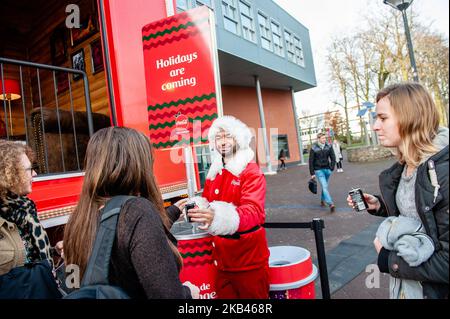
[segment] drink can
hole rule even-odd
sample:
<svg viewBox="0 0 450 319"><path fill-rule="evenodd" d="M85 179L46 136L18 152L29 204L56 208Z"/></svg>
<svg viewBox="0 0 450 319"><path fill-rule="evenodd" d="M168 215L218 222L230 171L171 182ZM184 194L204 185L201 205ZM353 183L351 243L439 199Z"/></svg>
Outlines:
<svg viewBox="0 0 450 319"><path fill-rule="evenodd" d="M368 205L364 198L362 190L360 188L356 188L349 191L349 195L350 195L352 200L354 204L354 209L358 212L360 212L368 209Z"/></svg>

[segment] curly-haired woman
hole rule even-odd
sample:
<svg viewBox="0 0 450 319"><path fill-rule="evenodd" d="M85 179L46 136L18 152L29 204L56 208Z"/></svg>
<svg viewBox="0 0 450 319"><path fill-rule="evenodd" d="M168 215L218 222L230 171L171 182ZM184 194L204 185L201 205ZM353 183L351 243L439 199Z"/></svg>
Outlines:
<svg viewBox="0 0 450 319"><path fill-rule="evenodd" d="M26 196L32 191L32 179L36 174L32 167L33 153L29 147L16 142L0 140L0 258L0 275L4 275L14 271L19 268L24 269L31 269L31 265L43 261L51 271L53 262L50 251L50 242L45 230L38 220L36 207L33 201ZM3 286L0 295L13 298L17 296L13 291L6 292ZM8 280L19 275L15 272Z"/></svg>

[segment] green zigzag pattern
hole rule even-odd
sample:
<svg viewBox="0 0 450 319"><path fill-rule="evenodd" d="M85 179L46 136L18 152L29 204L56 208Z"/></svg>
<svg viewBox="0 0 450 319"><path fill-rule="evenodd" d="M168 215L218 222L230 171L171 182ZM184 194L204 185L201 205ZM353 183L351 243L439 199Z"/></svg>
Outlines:
<svg viewBox="0 0 450 319"><path fill-rule="evenodd" d="M209 120L211 121L219 116L216 113L211 115L206 115L202 117L200 116L198 116L194 118L189 118L189 122L193 123L195 121L199 120L202 122L206 121L204 120ZM176 123L176 121L173 121L169 122L159 123L155 125L149 125L149 129L158 129L162 128L171 127L175 125Z"/></svg>
<svg viewBox="0 0 450 319"><path fill-rule="evenodd" d="M209 140L206 138L202 138L198 137L200 138L188 140L184 139L180 141L172 141L164 143L162 142L155 144L152 145L156 148L160 148L164 147L165 148L173 146L177 144L181 145L188 144L191 142L194 143L202 142L206 142Z"/></svg>
<svg viewBox="0 0 450 319"><path fill-rule="evenodd" d="M212 255L212 251L210 250L204 250L206 251L201 251L192 253L188 252L183 254L184 253L180 253L183 258L191 257L193 258L198 256L211 255Z"/></svg>
<svg viewBox="0 0 450 319"><path fill-rule="evenodd" d="M181 104L183 105L189 103L200 102L204 100L209 100L216 97L216 93L212 93L210 94L205 94L201 96L195 96L192 98L187 98L183 100L181 99L177 101L172 101L168 103L159 104L153 105L148 106L148 111L153 110L166 108L172 106L177 106Z"/></svg>
<svg viewBox="0 0 450 319"><path fill-rule="evenodd" d="M156 38L168 34L179 31L182 29L187 29L188 27L192 27L200 24L208 20L208 18L193 22L191 22L191 21L185 24L180 24L179 26L175 26L170 29L166 29L166 30L151 34L147 36L143 36L143 41L147 41L153 38Z"/></svg>

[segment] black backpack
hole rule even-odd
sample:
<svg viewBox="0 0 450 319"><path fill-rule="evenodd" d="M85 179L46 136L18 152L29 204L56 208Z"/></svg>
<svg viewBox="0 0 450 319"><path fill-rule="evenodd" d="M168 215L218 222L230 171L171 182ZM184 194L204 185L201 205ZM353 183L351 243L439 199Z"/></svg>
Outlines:
<svg viewBox="0 0 450 319"><path fill-rule="evenodd" d="M63 297L65 299L130 299L127 293L120 287L110 285L108 280L110 259L113 245L116 234L116 230L120 211L123 204L130 199L135 198L134 196L115 196L107 202L101 213L101 218L93 248L81 285L80 289L74 291Z"/></svg>

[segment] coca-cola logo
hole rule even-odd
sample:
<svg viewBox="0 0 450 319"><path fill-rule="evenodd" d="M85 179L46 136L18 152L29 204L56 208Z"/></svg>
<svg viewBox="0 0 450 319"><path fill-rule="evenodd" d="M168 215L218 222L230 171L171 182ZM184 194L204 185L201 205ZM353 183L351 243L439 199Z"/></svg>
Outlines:
<svg viewBox="0 0 450 319"><path fill-rule="evenodd" d="M179 112L179 113L175 115L175 133L178 134L184 134L189 132L188 130L189 120L187 116Z"/></svg>

